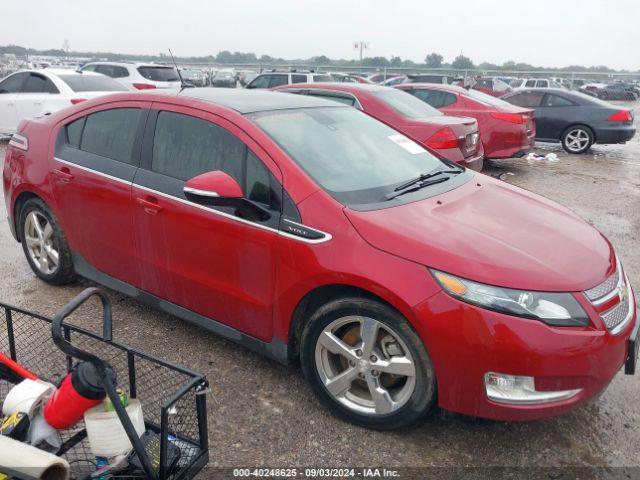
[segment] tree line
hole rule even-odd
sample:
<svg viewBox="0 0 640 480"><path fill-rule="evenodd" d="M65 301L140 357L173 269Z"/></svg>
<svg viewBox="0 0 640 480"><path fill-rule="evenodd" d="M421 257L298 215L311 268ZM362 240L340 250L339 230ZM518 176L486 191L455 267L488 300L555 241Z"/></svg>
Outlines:
<svg viewBox="0 0 640 480"><path fill-rule="evenodd" d="M540 70L608 72L617 72L624 73L629 71L625 70L616 71L604 65L587 67L579 65L572 65L562 68L551 68L536 66L521 62L509 61L499 64L484 62L477 64L470 58L461 54L448 63L441 54L434 52L427 54L423 63L416 62L396 56L389 58L382 56L365 57L362 61L350 59L332 59L324 55L303 59L285 59L264 54L259 56L252 52L234 52L223 50L214 55L191 57L175 57L181 63L198 63L239 64L284 65L298 64L305 65L357 67L357 66L374 67L439 68L461 70L473 69L501 71L531 71ZM167 53L162 52L157 55L139 55L121 54L109 52L68 52L62 49L37 50L14 45L0 46L0 54L13 54L21 58L35 55L59 57L77 57L115 61L129 61L134 60L160 62L169 62L170 58Z"/></svg>

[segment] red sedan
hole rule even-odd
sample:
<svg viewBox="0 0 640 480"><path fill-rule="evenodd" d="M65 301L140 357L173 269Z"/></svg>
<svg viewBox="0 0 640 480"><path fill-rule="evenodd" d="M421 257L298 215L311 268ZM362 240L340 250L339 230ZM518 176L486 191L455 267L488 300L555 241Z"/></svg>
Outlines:
<svg viewBox="0 0 640 480"><path fill-rule="evenodd" d="M564 207L529 192L440 159L394 129L353 108L326 99L256 90L202 88L164 94L125 93L91 100L53 114L23 122L7 148L2 180L10 227L34 274L55 286L83 276L285 363L298 359L313 391L333 412L357 424L377 428L397 428L422 418L434 403L457 412L496 419L525 420L563 413L590 400L605 388L623 364L632 374L637 356L637 305L625 272L610 243L595 228Z"/></svg>
<svg viewBox="0 0 640 480"><path fill-rule="evenodd" d="M274 88L276 90L325 98L352 106L387 124L419 143L436 152L446 159L477 171L482 171L484 154L476 120L468 117L462 118L447 115L412 97L389 87L374 85L325 83L288 85Z"/></svg>
<svg viewBox="0 0 640 480"><path fill-rule="evenodd" d="M533 110L517 107L505 101L477 91L449 85L431 84L407 84L395 87L413 95L446 114L475 118L478 122L481 140L484 148L485 157L491 159L521 157L533 148L535 141L536 129Z"/></svg>

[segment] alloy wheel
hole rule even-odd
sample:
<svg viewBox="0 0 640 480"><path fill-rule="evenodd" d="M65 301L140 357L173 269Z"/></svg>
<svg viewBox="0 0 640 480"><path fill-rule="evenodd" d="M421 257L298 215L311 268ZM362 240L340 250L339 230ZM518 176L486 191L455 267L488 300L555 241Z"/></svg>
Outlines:
<svg viewBox="0 0 640 480"><path fill-rule="evenodd" d="M51 275L57 270L59 263L59 253L55 245L53 228L51 224L43 214L37 211L31 211L27 216L24 228L24 239L30 257L33 263L40 272L46 275Z"/></svg>
<svg viewBox="0 0 640 480"><path fill-rule="evenodd" d="M565 139L565 144L568 150L572 152L581 152L589 145L590 139L589 133L582 129L576 128L568 132Z"/></svg>
<svg viewBox="0 0 640 480"><path fill-rule="evenodd" d="M334 321L324 328L316 343L315 356L316 369L324 386L334 399L349 409L358 413L372 415L386 415L398 410L412 397L416 383L416 368L414 360L406 344L397 333L383 323L371 318L359 316L345 316Z"/></svg>

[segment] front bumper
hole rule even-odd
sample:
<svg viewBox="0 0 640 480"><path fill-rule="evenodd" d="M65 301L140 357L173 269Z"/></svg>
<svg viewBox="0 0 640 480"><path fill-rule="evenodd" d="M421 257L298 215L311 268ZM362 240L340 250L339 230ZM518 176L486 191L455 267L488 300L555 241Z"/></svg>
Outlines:
<svg viewBox="0 0 640 480"><path fill-rule="evenodd" d="M441 408L469 415L497 420L516 421L530 420L562 414L589 401L603 390L629 358L629 339L637 322L637 312L627 327L617 335L595 328L551 327L540 321L510 316L490 311L459 301L441 292L415 307L414 312L418 318L417 327L432 360L438 384L438 401ZM549 403L513 405L495 402L487 398L483 376L488 372L534 377L536 391L564 391L580 389L578 393L567 399Z"/></svg>

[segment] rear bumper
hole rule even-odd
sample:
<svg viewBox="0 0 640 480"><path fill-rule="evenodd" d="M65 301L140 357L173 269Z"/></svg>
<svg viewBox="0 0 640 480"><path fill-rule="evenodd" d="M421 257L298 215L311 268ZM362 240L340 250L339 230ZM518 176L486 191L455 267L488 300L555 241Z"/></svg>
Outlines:
<svg viewBox="0 0 640 480"><path fill-rule="evenodd" d="M616 127L595 129L596 143L601 144L614 144L627 142L633 138L636 132L636 128L632 126L620 126Z"/></svg>
<svg viewBox="0 0 640 480"><path fill-rule="evenodd" d="M414 312L419 319L417 327L430 355L436 372L439 406L445 409L473 416L506 421L527 421L562 414L596 397L608 384L625 363L629 355L629 339L637 321L637 314L618 336L596 328L561 328L549 326L540 321L515 317L493 312L455 300L442 291L415 307ZM578 393L563 400L536 404L507 404L489 400L485 388L484 377L487 372L534 377L536 391L553 392L581 389Z"/></svg>

